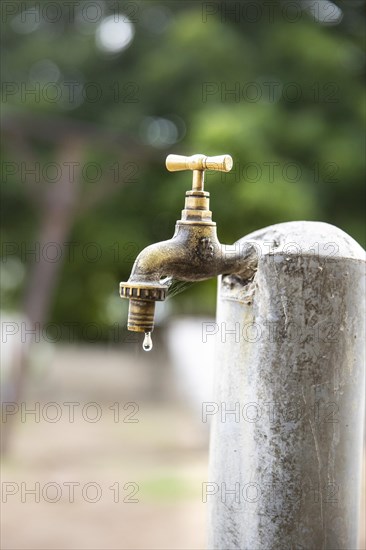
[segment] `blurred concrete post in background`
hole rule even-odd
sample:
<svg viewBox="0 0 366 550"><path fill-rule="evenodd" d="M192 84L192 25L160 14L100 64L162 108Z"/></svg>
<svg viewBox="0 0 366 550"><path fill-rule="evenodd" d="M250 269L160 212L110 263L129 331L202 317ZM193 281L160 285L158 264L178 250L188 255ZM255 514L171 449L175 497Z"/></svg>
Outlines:
<svg viewBox="0 0 366 550"><path fill-rule="evenodd" d="M219 290L217 320L217 345L215 375L215 413L212 417L209 482L203 486L203 498L209 505L209 549L310 548L324 549L357 548L358 538L363 438L364 384L365 289L364 282L365 259L363 250L352 238L336 227L319 222L292 222L272 226L248 235L238 243L253 242L258 248L258 269L253 281L242 281L232 276L223 276Z"/></svg>

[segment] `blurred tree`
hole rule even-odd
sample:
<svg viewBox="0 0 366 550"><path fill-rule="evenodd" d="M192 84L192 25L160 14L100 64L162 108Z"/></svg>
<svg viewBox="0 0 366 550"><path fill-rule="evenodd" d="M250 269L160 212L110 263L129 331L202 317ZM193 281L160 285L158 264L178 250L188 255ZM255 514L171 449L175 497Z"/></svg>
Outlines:
<svg viewBox="0 0 366 550"><path fill-rule="evenodd" d="M135 256L146 244L170 237L183 204L184 191L190 187L190 174L167 174L163 163L168 152L220 154L229 151L236 161L233 173L207 175L207 187L212 193L212 208L222 242L232 242L254 229L277 222L298 219L319 219L338 225L364 245L364 159L361 134L364 120L364 2L280 2L256 2L140 1L100 2L3 2L3 21L7 22L2 38L3 74L3 159L2 184L3 268L13 284L4 285L3 308L23 307L26 316L33 322L75 323L75 338L85 338L82 326L93 321L104 327L101 337L108 339L112 324L121 320L123 310L118 297L118 281L127 278ZM214 281L196 285L173 301L177 311L214 312ZM24 287L15 274L20 264L25 265L28 284Z"/></svg>

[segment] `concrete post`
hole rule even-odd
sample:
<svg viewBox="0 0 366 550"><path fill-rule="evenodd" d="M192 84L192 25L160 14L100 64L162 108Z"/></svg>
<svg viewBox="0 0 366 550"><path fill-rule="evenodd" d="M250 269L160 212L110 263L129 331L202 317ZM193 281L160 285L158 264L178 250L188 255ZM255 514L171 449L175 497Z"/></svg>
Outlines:
<svg viewBox="0 0 366 550"><path fill-rule="evenodd" d="M239 242L240 246L250 241L258 247L258 270L252 281L245 281L233 276L223 276L219 288L217 320L218 325L215 376L215 401L211 407L212 415L209 481L203 485L203 498L209 505L209 549L241 550L298 549L357 549L360 499L362 450L363 446L365 299L365 257L363 249L343 231L331 225L315 222L292 222L277 225L252 233Z"/></svg>

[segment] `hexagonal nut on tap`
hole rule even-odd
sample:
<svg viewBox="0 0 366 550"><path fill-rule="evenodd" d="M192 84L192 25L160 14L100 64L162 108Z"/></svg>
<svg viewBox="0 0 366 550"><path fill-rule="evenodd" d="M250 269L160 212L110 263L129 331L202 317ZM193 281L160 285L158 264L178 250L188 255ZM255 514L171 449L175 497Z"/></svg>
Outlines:
<svg viewBox="0 0 366 550"><path fill-rule="evenodd" d="M144 284L125 282L120 282L120 298L134 299L148 301L161 301L165 300L168 287L166 286L153 284L147 285L145 282Z"/></svg>

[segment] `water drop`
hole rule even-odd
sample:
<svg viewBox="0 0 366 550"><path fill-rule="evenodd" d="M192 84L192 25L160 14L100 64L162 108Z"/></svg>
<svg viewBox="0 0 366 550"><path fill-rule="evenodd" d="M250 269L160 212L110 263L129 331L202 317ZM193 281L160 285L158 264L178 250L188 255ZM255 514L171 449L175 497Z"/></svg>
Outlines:
<svg viewBox="0 0 366 550"><path fill-rule="evenodd" d="M153 345L151 337L151 332L146 332L142 348L143 346L144 351L151 351L151 350L153 347Z"/></svg>

